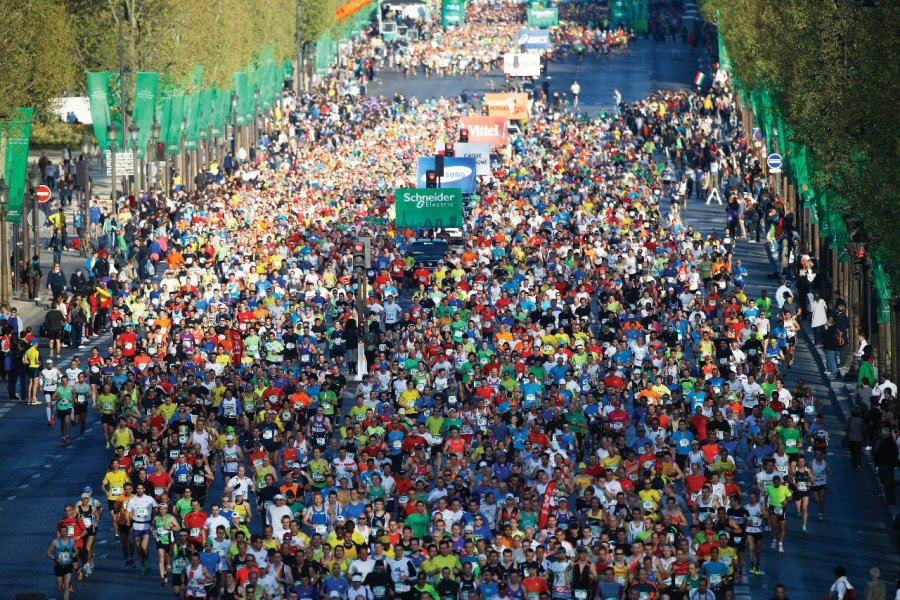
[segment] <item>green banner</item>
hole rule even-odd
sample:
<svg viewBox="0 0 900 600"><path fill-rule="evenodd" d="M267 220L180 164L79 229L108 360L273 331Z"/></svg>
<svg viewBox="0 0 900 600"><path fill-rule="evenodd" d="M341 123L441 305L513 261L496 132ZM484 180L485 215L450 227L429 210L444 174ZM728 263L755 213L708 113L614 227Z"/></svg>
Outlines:
<svg viewBox="0 0 900 600"><path fill-rule="evenodd" d="M186 118L184 133L185 140L184 147L185 151L198 149L198 134L199 130L197 121L199 102L199 93L193 94L185 94L183 104L183 113Z"/></svg>
<svg viewBox="0 0 900 600"><path fill-rule="evenodd" d="M230 122L230 118L231 110L230 106L231 92L228 90L223 90L215 89L213 96L213 103L212 124L214 137L224 137L226 125Z"/></svg>
<svg viewBox="0 0 900 600"><path fill-rule="evenodd" d="M159 74L154 72L137 72L136 79L132 121L138 125L139 131L137 150L137 157L141 159L145 158L146 150L150 138L153 120L156 108Z"/></svg>
<svg viewBox="0 0 900 600"><path fill-rule="evenodd" d="M557 8L542 8L540 9L529 9L527 12L527 24L531 27L546 28L551 27L555 27L559 25L558 10Z"/></svg>
<svg viewBox="0 0 900 600"><path fill-rule="evenodd" d="M33 108L19 108L17 117L3 123L3 135L5 139L5 153L4 176L6 183L9 187L9 193L7 222L17 223L22 221L22 213L26 191L26 182L28 167L28 154L33 113Z"/></svg>
<svg viewBox="0 0 900 600"><path fill-rule="evenodd" d="M167 155L172 155L179 154L181 149L180 145L181 141L183 116L184 95L175 95L170 100L170 108L168 130L168 134L166 138L166 151Z"/></svg>
<svg viewBox="0 0 900 600"><path fill-rule="evenodd" d="M461 189L457 188L431 189L409 189L405 188L395 190L395 219L397 228L461 228L463 220L462 195Z"/></svg>
<svg viewBox="0 0 900 600"><path fill-rule="evenodd" d="M466 13L465 0L444 0L441 9L442 26L445 27L452 25L461 25L466 23Z"/></svg>
<svg viewBox="0 0 900 600"><path fill-rule="evenodd" d="M101 72L87 72L87 87L94 132L99 149L104 152L109 146L107 128L110 123L109 86L110 72L105 71Z"/></svg>
<svg viewBox="0 0 900 600"><path fill-rule="evenodd" d="M247 124L246 117L245 107L248 97L252 106L253 99L247 72L239 72L235 74L235 86L238 96L238 101L236 123L238 126Z"/></svg>
<svg viewBox="0 0 900 600"><path fill-rule="evenodd" d="M208 139L211 122L211 117L213 102L213 94L214 90L210 89L205 89L200 92L198 111L199 139L204 141Z"/></svg>

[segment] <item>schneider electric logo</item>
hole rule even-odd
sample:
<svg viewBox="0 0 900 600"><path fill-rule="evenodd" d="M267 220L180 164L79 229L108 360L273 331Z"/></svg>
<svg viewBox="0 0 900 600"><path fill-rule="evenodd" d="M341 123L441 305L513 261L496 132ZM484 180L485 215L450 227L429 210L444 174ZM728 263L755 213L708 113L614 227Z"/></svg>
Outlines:
<svg viewBox="0 0 900 600"><path fill-rule="evenodd" d="M456 203L457 197L453 194L441 192L431 193L425 193L412 191L401 194L401 199L404 204L415 204L417 209L430 208L442 208L451 207Z"/></svg>

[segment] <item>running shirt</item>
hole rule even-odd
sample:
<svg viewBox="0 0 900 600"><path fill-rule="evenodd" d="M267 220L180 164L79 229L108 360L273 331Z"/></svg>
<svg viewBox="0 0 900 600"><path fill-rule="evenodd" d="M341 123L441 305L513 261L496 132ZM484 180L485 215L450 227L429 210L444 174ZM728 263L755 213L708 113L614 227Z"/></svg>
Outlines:
<svg viewBox="0 0 900 600"><path fill-rule="evenodd" d="M122 469L117 472L108 471L102 483L108 486L109 492L106 498L110 501L116 501L123 493L124 489L124 485L128 479L127 475Z"/></svg>
<svg viewBox="0 0 900 600"><path fill-rule="evenodd" d="M813 460L811 465L812 477L812 484L816 487L825 486L828 484L827 465L826 461L819 462L818 460Z"/></svg>
<svg viewBox="0 0 900 600"><path fill-rule="evenodd" d="M152 518L153 510L157 505L156 501L153 497L145 495L140 497L135 495L130 498L125 507L127 511L133 515L133 530L138 531L145 531L150 530Z"/></svg>

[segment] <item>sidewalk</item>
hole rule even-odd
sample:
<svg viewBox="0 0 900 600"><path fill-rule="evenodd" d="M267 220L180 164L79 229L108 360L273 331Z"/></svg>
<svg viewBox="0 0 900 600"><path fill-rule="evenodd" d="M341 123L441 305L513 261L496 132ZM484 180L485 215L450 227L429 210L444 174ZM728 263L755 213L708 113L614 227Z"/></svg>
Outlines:
<svg viewBox="0 0 900 600"><path fill-rule="evenodd" d="M40 210L38 216L40 228L41 254L41 265L44 275L40 292L40 302L28 300L19 300L22 294L14 294L11 302L27 325L36 327L42 324L45 312L49 308L46 284L46 276L53 264L53 252L47 249L47 243L53 233L51 227L44 227L45 216ZM93 196L98 197L105 205L109 205L111 179L98 160L93 160L91 172ZM85 259L75 250L63 251L61 266L67 280L76 269L85 267ZM75 237L74 224L74 215L78 209L78 202L74 202L65 208L68 239ZM47 151L47 155L55 164L62 161L62 151ZM42 150L30 150L28 158L29 164L39 160ZM54 191L50 205L55 208L59 206L59 194ZM30 247L27 252L30 257ZM33 246L33 239L29 242Z"/></svg>

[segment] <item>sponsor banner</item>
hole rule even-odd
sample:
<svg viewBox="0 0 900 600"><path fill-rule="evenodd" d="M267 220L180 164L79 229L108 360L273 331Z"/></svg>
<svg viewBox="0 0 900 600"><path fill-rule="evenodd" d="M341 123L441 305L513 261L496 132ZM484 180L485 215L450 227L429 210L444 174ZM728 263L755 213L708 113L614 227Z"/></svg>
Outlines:
<svg viewBox="0 0 900 600"><path fill-rule="evenodd" d="M460 127L468 130L469 136L470 143L484 143L492 145L507 145L509 142L508 129L508 121L505 117L483 116L478 117L462 117L460 120Z"/></svg>
<svg viewBox="0 0 900 600"><path fill-rule="evenodd" d="M517 34L516 44L518 48L528 50L549 50L551 46L550 36L548 31L539 29L520 29Z"/></svg>
<svg viewBox="0 0 900 600"><path fill-rule="evenodd" d="M477 180L477 161L472 157L457 157L444 158L444 175L439 179L440 187L445 188L456 188L461 189L462 193L469 194L475 193ZM435 169L435 157L418 157L418 171L417 184L419 188L425 188L426 171Z"/></svg>
<svg viewBox="0 0 900 600"><path fill-rule="evenodd" d="M491 174L490 155L490 145L483 143L464 143L458 142L454 144L454 151L457 158L464 157L471 158L476 161L476 175L481 176L488 176Z"/></svg>
<svg viewBox="0 0 900 600"><path fill-rule="evenodd" d="M527 10L527 22L529 26L543 28L559 26L558 9L554 7L548 8L531 8Z"/></svg>
<svg viewBox="0 0 900 600"><path fill-rule="evenodd" d="M484 97L484 103L490 116L504 117L511 120L528 120L530 104L527 94L521 93L487 93Z"/></svg>
<svg viewBox="0 0 900 600"><path fill-rule="evenodd" d="M457 188L425 189L414 189L403 188L395 190L395 223L398 228L409 228L413 229L428 228L461 228L463 223L462 191Z"/></svg>
<svg viewBox="0 0 900 600"><path fill-rule="evenodd" d="M534 53L508 53L504 55L504 74L517 77L540 77L541 73L541 55Z"/></svg>

